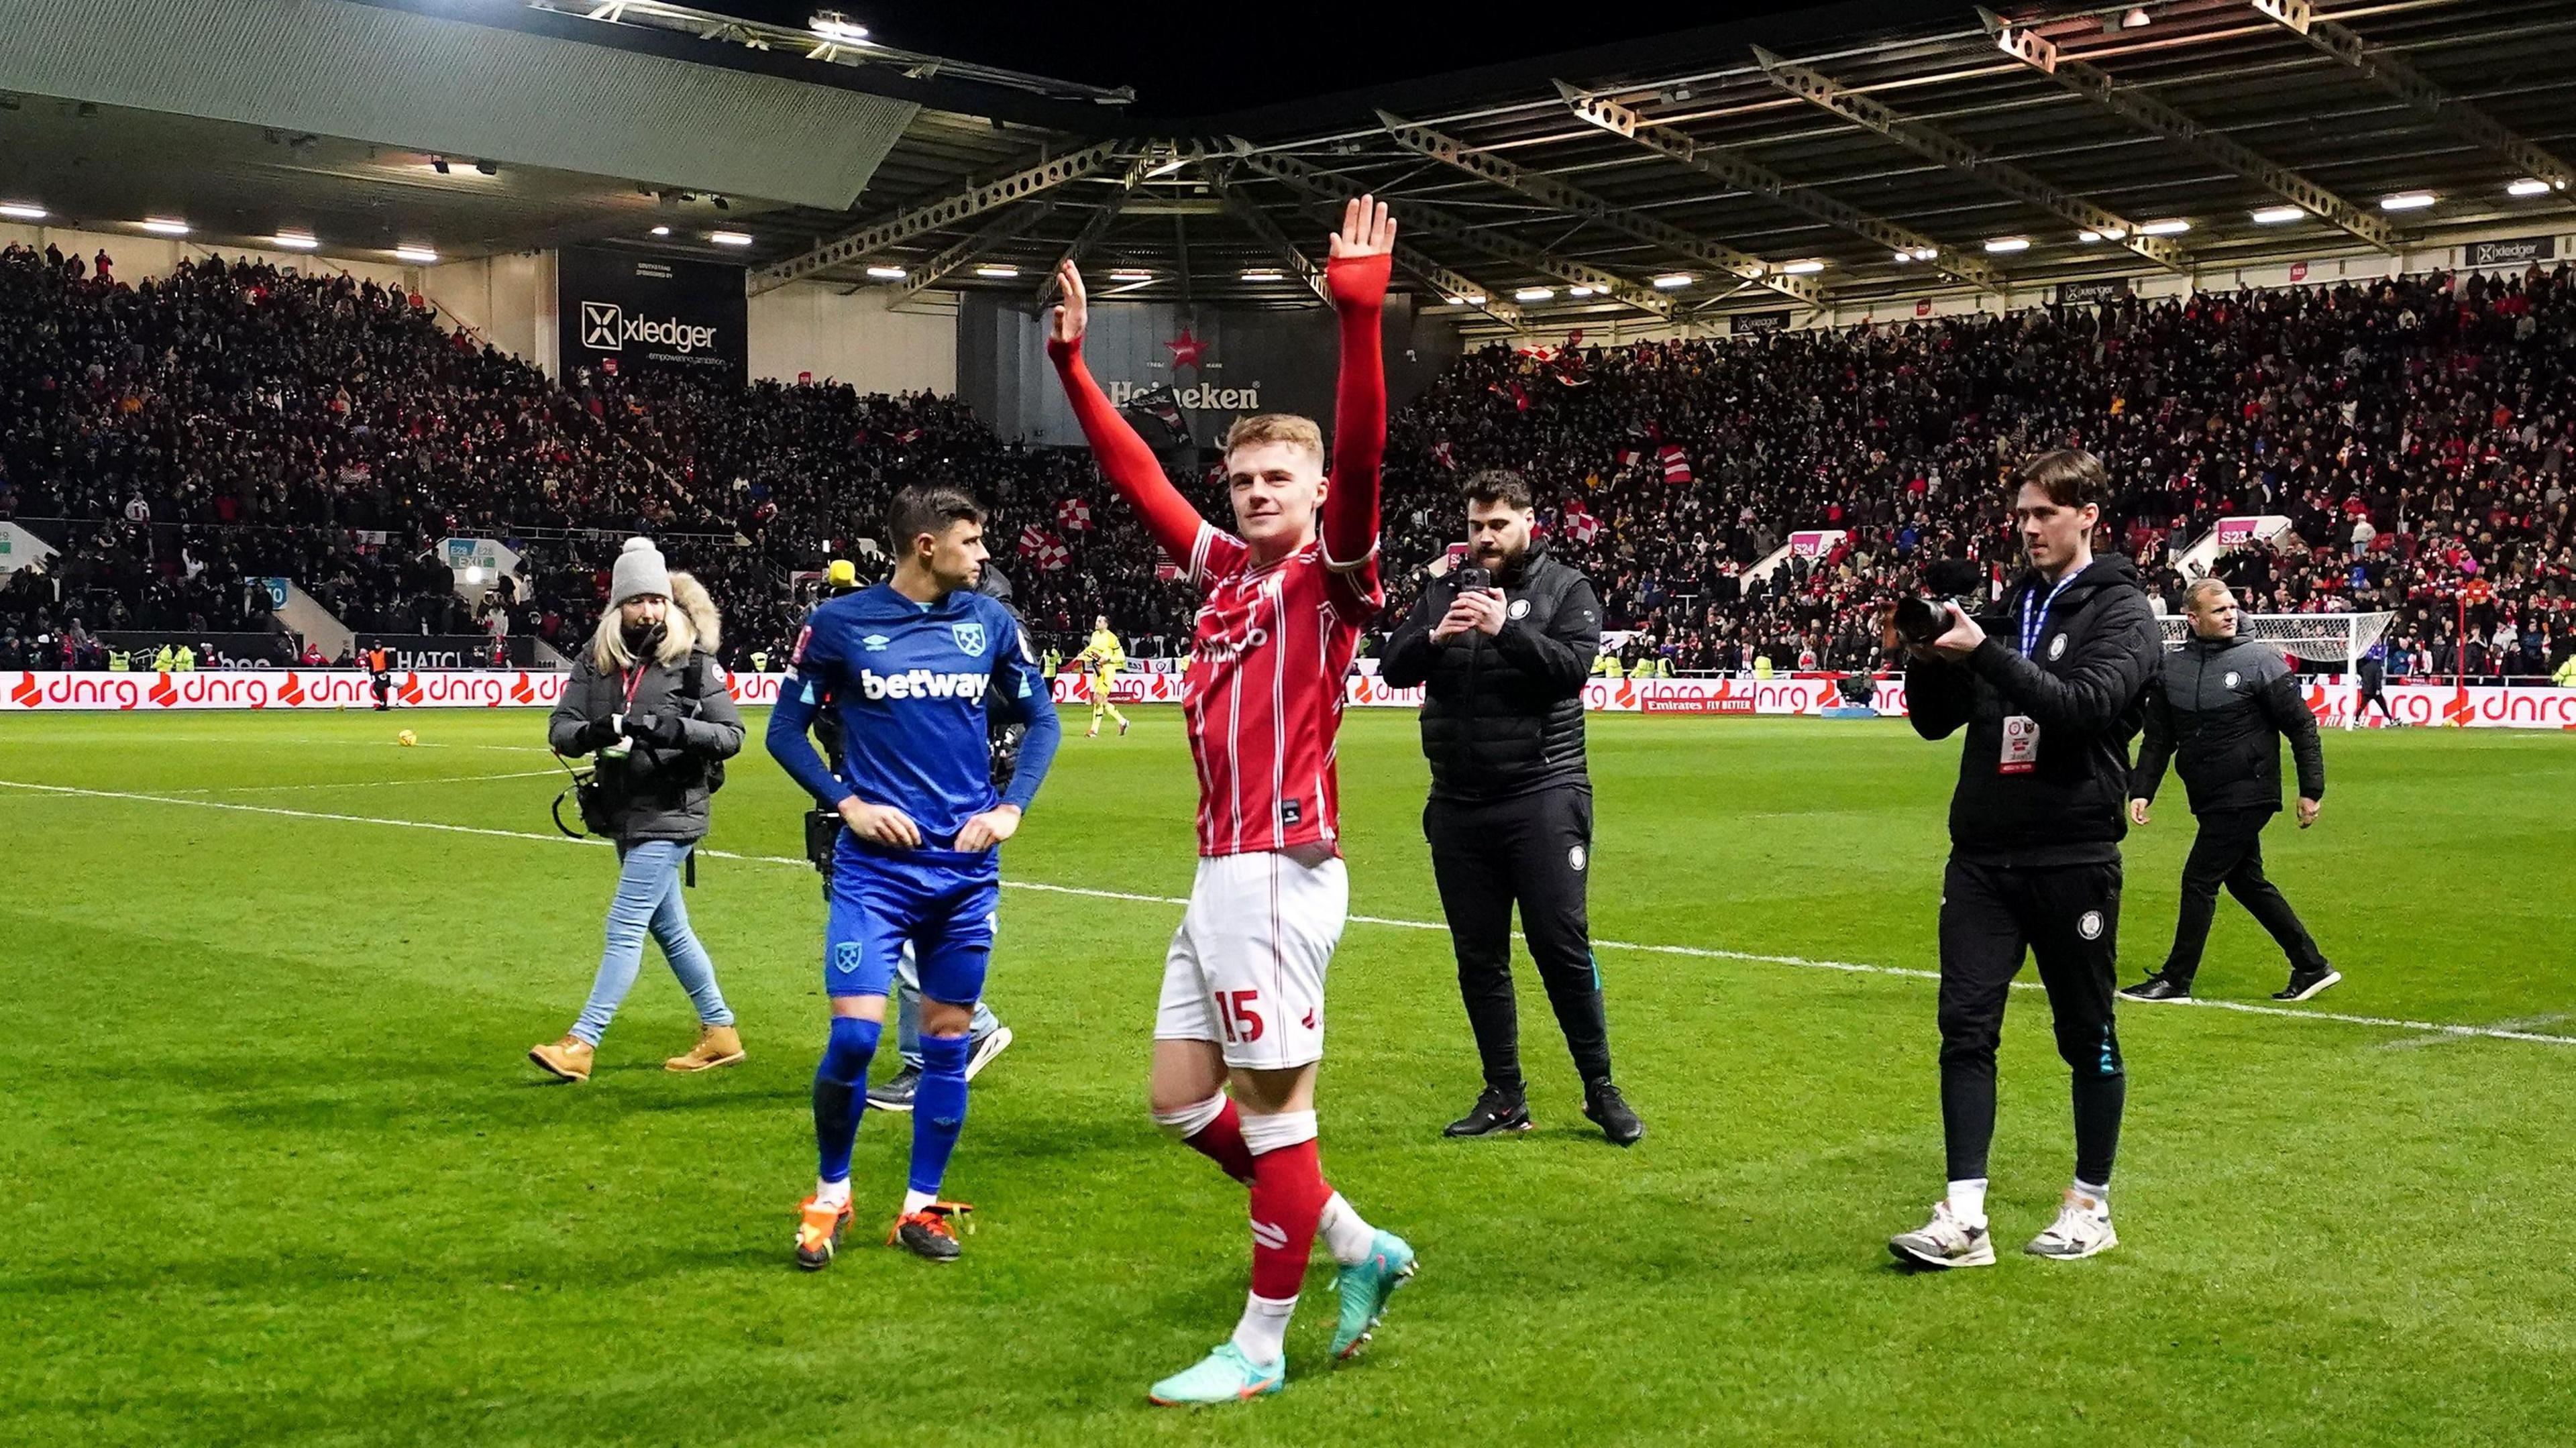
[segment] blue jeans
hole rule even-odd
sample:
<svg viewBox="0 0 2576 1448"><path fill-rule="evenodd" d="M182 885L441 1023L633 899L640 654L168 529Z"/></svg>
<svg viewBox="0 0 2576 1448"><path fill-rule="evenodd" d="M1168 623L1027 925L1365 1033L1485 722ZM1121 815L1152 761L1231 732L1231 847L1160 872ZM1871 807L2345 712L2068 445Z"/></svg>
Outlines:
<svg viewBox="0 0 2576 1448"><path fill-rule="evenodd" d="M919 1069L925 1062L920 1048L921 990L916 953L908 943L901 952L897 969L896 994L899 1054L905 1065ZM970 1025L970 1038L980 1038L999 1028L1000 1022L980 995L975 1004Z"/></svg>
<svg viewBox="0 0 2576 1448"><path fill-rule="evenodd" d="M606 921L604 950L592 992L570 1033L596 1046L634 982L640 967L645 936L649 930L706 1026L730 1026L735 1020L720 993L711 959L691 928L683 898L683 866L691 846L669 841L648 841L621 848L621 873Z"/></svg>

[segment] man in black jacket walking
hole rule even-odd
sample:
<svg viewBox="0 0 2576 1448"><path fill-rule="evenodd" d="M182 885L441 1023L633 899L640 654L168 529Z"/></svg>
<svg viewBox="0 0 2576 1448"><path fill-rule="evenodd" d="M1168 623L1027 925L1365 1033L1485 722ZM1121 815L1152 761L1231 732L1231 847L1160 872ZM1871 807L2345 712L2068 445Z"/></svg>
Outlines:
<svg viewBox="0 0 2576 1448"><path fill-rule="evenodd" d="M2237 636L2238 604L2223 581L2203 578L2185 595L2191 635L2180 650L2166 656L2146 696L2144 743L2129 782L2131 819L2143 827L2170 759L2177 762L2199 830L2184 868L2179 914L2172 948L2162 969L2120 994L2136 1001L2188 1000L2223 884L2263 925L2291 962L2289 983L2274 1000L2305 1001L2340 981L2286 899L2264 875L2259 836L2281 806L2280 741L2290 740L2298 771L2298 827L2308 829L2318 816L2325 785L2320 733L2287 661L2275 649Z"/></svg>
<svg viewBox="0 0 2576 1448"><path fill-rule="evenodd" d="M1632 1145L1645 1130L1613 1082L1601 985L1589 941L1585 889L1591 861L1592 797L1585 760L1582 691L1599 646L1600 608L1591 583L1532 544L1532 496L1525 478L1498 469L1476 473L1465 483L1470 545L1461 566L1431 583L1388 645L1380 676L1393 687L1427 686L1420 730L1433 781L1424 823L1458 963L1461 992L1482 1061L1485 1087L1471 1113L1446 1128L1451 1137L1526 1131L1531 1123L1518 1059L1516 1002L1510 970L1511 916L1518 902L1525 936L1585 1087L1585 1114L1618 1146Z"/></svg>
<svg viewBox="0 0 2576 1448"><path fill-rule="evenodd" d="M2026 1246L2034 1256L2081 1258L2117 1245L2106 1198L2125 1098L2125 1074L2112 1021L2128 740L2138 731L2139 697L2161 653L2161 637L2135 567L2124 556L2092 557L2089 540L2110 487L2099 459L2077 450L2041 454L2019 470L2013 519L2032 568L2009 586L2001 611L1977 619L1948 604L1949 630L1913 650L1907 673L1909 720L1927 740L1965 730L1939 918L1941 1087L1949 1188L1925 1227L1890 1239L1898 1259L1927 1269L1992 1265L1994 1257L1985 1211L1988 1153L1996 1115L1996 1046L2011 983L2028 949L2050 1000L2059 1052L2073 1073L2075 1175L2054 1223ZM1885 642L1892 653L1901 642L1891 625Z"/></svg>

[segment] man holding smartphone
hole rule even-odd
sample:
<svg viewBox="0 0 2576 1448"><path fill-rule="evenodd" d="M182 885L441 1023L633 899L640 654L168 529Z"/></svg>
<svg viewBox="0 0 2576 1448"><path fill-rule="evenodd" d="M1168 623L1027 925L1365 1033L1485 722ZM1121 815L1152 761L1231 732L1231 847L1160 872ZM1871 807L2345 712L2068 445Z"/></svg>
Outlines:
<svg viewBox="0 0 2576 1448"><path fill-rule="evenodd" d="M1388 645L1380 675L1392 687L1426 686L1420 731L1433 782L1424 818L1445 916L1452 932L1462 994L1486 1082L1474 1109L1446 1129L1454 1138L1526 1131L1531 1124L1518 1057L1516 1001L1510 967L1512 910L1518 904L1525 936L1584 1086L1584 1113L1617 1146L1634 1145L1645 1129L1612 1080L1601 983L1589 942L1586 891L1592 847L1592 795L1586 766L1582 690L1600 646L1600 606L1589 580L1533 543L1532 490L1517 472L1488 469L1464 483L1469 539L1459 566L1431 583Z"/></svg>

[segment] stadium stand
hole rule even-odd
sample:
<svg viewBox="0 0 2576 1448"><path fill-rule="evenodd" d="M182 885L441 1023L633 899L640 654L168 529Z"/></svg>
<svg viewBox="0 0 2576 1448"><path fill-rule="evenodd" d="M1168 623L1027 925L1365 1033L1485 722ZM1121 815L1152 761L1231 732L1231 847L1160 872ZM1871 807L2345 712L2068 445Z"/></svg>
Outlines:
<svg viewBox="0 0 2576 1448"><path fill-rule="evenodd" d="M2005 521L1994 481L2016 456L2066 442L2099 450L2126 488L2106 525L2174 603L2184 580L2166 561L2226 515L2286 514L2292 535L2228 554L2218 568L2264 612L2398 609L2392 672L2544 677L2576 648L2576 530L2570 530L2566 459L2576 428L2576 292L2566 267L2511 278L2426 274L2361 287L2295 288L1726 339L1477 351L1394 419L1388 474L1389 557L1399 580L1441 552L1455 526L1454 480L1475 467L1520 467L1537 479L1553 544L1602 580L1608 623L1685 673L1775 666L1859 670L1878 665L1874 610L1932 557L1995 558ZM0 511L50 531L65 554L48 578L24 572L0 596L0 623L31 642L84 625L202 633L266 627L265 576L291 577L355 630L445 636L483 631L497 607L511 632L555 642L587 630L617 538L652 531L711 585L735 624L737 660L790 640L802 606L792 579L861 546L892 487L916 475L967 484L995 508L990 542L1042 635L1068 637L1100 605L1146 655L1179 636L1191 609L1079 452L1004 443L956 399L768 382L746 388L582 371L563 384L448 327L414 298L350 278L213 258L134 286L74 257L15 246L0 254L0 377L13 419L0 441ZM449 535L516 539L528 563L525 592L471 610L429 547ZM1841 532L1823 551L1756 570L1801 528ZM2495 589L2458 631L2452 593L2473 576ZM1216 514L1213 478L1176 477Z"/></svg>

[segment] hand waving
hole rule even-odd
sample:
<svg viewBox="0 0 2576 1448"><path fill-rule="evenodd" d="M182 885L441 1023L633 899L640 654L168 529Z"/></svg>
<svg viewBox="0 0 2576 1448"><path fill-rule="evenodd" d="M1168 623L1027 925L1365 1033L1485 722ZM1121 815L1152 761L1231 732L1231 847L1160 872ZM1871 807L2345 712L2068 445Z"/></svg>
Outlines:
<svg viewBox="0 0 2576 1448"><path fill-rule="evenodd" d="M1365 195L1347 202L1341 228L1329 238L1329 257L1335 259L1391 255L1397 227L1387 204L1375 202L1373 196Z"/></svg>
<svg viewBox="0 0 2576 1448"><path fill-rule="evenodd" d="M1062 300L1051 312L1050 341L1069 346L1079 345L1087 327L1087 295L1077 266L1070 257L1059 263L1056 277Z"/></svg>
<svg viewBox="0 0 2576 1448"><path fill-rule="evenodd" d="M1387 205L1365 195L1347 202L1341 228L1329 237L1329 257L1326 270L1327 283L1337 308L1374 307L1382 305L1389 278L1397 225Z"/></svg>

